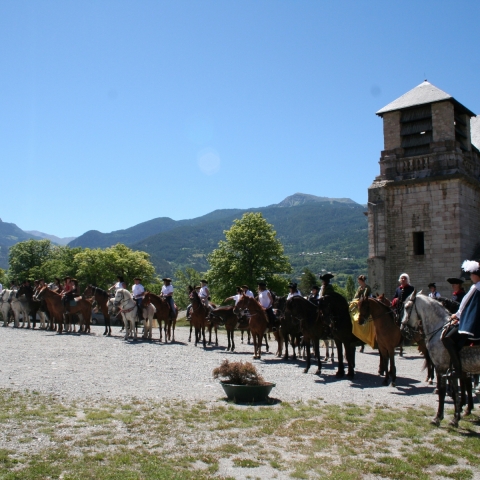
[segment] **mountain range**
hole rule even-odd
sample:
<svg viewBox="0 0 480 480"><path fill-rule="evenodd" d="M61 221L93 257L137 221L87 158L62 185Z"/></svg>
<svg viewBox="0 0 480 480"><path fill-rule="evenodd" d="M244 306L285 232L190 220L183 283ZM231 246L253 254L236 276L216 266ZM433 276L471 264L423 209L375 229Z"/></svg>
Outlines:
<svg viewBox="0 0 480 480"><path fill-rule="evenodd" d="M156 218L125 229L107 233L91 230L72 240L67 244L72 247L105 248L121 242L136 250L149 252L158 274L172 276L177 269L189 266L201 271L208 270L207 256L224 236L224 231L230 228L233 221L247 212L261 212L267 221L272 224L289 257L297 278L306 267L318 274L323 270L341 272L345 274L356 274L365 270L367 253L367 221L364 215L365 207L347 198L330 198L297 193L276 204L258 208L242 209L221 209L196 218L177 221L167 217ZM49 238L46 234L39 232L24 232L13 224L2 224L14 226L17 230L17 241L12 239L10 245L27 238ZM3 234L0 228L0 247L2 247ZM4 263L0 255L0 267Z"/></svg>

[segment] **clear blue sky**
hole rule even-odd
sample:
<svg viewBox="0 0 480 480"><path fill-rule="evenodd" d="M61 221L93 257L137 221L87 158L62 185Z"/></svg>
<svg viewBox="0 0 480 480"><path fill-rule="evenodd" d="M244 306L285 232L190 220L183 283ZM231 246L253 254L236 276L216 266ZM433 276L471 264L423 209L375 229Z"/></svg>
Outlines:
<svg viewBox="0 0 480 480"><path fill-rule="evenodd" d="M1 218L26 230L34 229L60 236L77 236L92 228L105 232L128 227L162 215L176 219L193 218L219 208L247 208L272 204L295 192L334 197L348 197L365 204L368 187L379 171L378 160L383 145L382 122L374 112L426 79L478 114L480 110L480 2L476 1L223 1L24 1L0 0L0 98Z"/></svg>

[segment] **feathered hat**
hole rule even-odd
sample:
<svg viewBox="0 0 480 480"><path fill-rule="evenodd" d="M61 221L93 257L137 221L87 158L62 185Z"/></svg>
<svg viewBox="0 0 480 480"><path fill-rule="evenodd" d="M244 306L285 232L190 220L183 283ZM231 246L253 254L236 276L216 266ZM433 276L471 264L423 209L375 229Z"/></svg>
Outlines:
<svg viewBox="0 0 480 480"><path fill-rule="evenodd" d="M474 260L465 260L462 265L462 270L463 270L468 273L473 274L480 276L480 263Z"/></svg>

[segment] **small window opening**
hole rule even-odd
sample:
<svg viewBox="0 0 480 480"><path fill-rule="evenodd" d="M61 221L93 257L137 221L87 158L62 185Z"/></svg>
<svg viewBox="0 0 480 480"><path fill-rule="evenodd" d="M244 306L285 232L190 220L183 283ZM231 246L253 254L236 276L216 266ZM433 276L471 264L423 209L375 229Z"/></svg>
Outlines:
<svg viewBox="0 0 480 480"><path fill-rule="evenodd" d="M413 234L413 238L414 254L417 255L424 255L425 253L424 238L424 232L414 232Z"/></svg>

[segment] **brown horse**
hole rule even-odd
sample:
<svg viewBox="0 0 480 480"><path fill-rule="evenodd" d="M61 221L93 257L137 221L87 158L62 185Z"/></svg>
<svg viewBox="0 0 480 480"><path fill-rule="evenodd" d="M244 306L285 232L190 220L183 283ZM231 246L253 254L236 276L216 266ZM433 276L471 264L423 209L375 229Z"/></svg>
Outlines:
<svg viewBox="0 0 480 480"><path fill-rule="evenodd" d="M298 347L300 356L301 342L301 337L302 333L300 327L300 322L294 320L290 311L287 311L286 307L287 303L287 299L286 295L281 297L276 297L273 306L277 311L276 316L280 321L280 332L285 344L285 354L283 358L287 361L289 359L288 346L290 341L292 346L293 354L292 358L296 361L296 348Z"/></svg>
<svg viewBox="0 0 480 480"><path fill-rule="evenodd" d="M64 317L64 307L62 303L62 296L52 291L46 286L36 294L35 298L39 300L45 299L51 320L51 330L54 330L53 323L57 323L57 332L62 334ZM87 300L81 299L77 301L75 306L70 306L69 314L82 314L85 327L85 333L90 333L90 325L92 308L92 304Z"/></svg>
<svg viewBox="0 0 480 480"><path fill-rule="evenodd" d="M112 336L110 316L108 310L108 304L109 296L108 292L97 287L92 285L88 285L84 292L83 297L93 297L103 315L105 323L105 330L103 334L104 335Z"/></svg>
<svg viewBox="0 0 480 480"><path fill-rule="evenodd" d="M248 309L250 314L249 325L253 339L254 347L254 359L261 359L261 352L262 338L267 331L268 327L268 321L266 311L260 304L260 303L253 298L242 294L234 309L234 314L239 315L243 310Z"/></svg>
<svg viewBox="0 0 480 480"><path fill-rule="evenodd" d="M381 302L376 299L362 296L358 301L359 319L359 324L364 325L371 317L374 323L377 342L382 364L381 370L385 372L385 377L382 385L389 385L389 375L391 378L391 385L395 388L396 381L395 350L402 342L403 338L399 327L395 321L394 314L390 307ZM388 369L390 363L390 370Z"/></svg>
<svg viewBox="0 0 480 480"><path fill-rule="evenodd" d="M210 311L201 301L197 291L191 286L189 286L189 296L191 300L192 307L191 314L191 325L195 330L195 347L201 340L205 349L206 347L205 328L209 326L209 319L208 319Z"/></svg>
<svg viewBox="0 0 480 480"><path fill-rule="evenodd" d="M147 306L151 303L155 307L156 311L155 317L158 322L160 334L160 341L162 341L162 320L164 323L165 342L171 341L171 343L175 342L175 328L178 314L178 310L176 311L174 317L171 316L170 307L167 301L162 297L147 291L144 296L143 301L143 305Z"/></svg>

